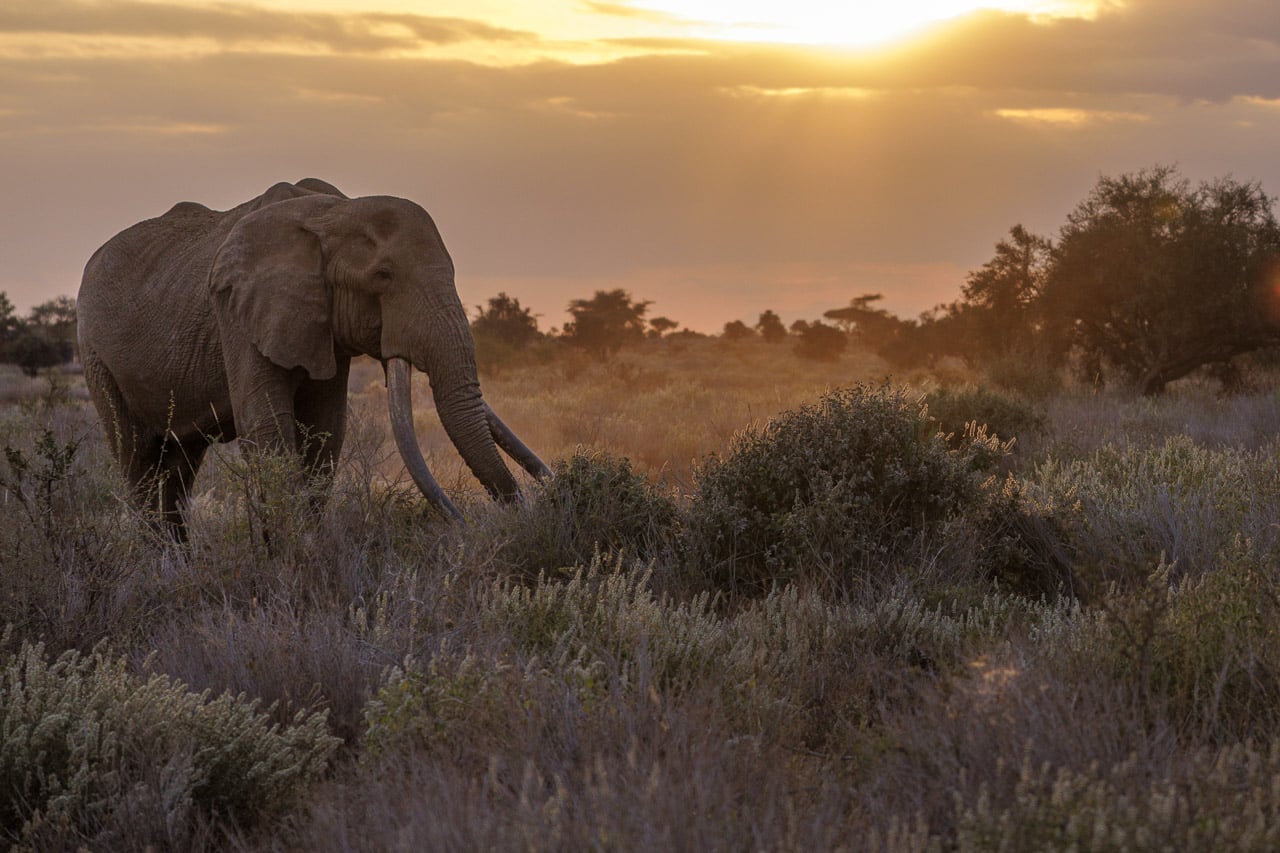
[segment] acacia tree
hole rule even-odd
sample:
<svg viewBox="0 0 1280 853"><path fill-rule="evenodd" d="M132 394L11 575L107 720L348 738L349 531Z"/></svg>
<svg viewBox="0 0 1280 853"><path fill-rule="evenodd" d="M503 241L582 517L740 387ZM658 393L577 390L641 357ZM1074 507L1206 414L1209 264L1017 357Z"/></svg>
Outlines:
<svg viewBox="0 0 1280 853"><path fill-rule="evenodd" d="M633 301L628 291L620 289L609 291L597 291L591 299L574 299L567 309L573 319L565 324L563 336L567 343L580 347L603 360L626 344L643 340L645 332L645 314L652 301Z"/></svg>
<svg viewBox="0 0 1280 853"><path fill-rule="evenodd" d="M649 320L649 327L648 336L655 339L660 338L678 328L680 323L664 316L659 316Z"/></svg>
<svg viewBox="0 0 1280 853"><path fill-rule="evenodd" d="M1270 199L1257 183L1240 183L1228 178L1192 186L1171 167L1159 167L1115 178L1102 178L1088 197L1072 212L1062 230L1043 287L1044 316L1059 347L1077 346L1088 364L1113 369L1151 395L1202 365L1227 364L1235 356L1280 342L1274 291L1268 284L1280 261L1280 232Z"/></svg>
<svg viewBox="0 0 1280 853"><path fill-rule="evenodd" d="M871 293L851 299L849 306L825 311L823 316L834 321L841 330L864 345L877 351L897 335L901 321L884 309L871 307L873 303L883 299L883 295L879 293Z"/></svg>

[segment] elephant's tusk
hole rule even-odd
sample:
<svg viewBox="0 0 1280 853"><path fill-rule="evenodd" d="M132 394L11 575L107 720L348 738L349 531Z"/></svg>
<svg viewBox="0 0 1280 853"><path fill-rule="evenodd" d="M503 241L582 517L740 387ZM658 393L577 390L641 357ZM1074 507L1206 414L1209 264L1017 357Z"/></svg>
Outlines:
<svg viewBox="0 0 1280 853"><path fill-rule="evenodd" d="M390 358L386 364L389 412L393 433L398 450L412 478L425 497L439 513L456 521L463 521L462 513L443 491L430 472L418 446L413 424L410 363L401 358Z"/></svg>
<svg viewBox="0 0 1280 853"><path fill-rule="evenodd" d="M530 448L528 448L496 414L488 404L483 403L490 430L496 444L533 476L539 478L550 476L551 471Z"/></svg>

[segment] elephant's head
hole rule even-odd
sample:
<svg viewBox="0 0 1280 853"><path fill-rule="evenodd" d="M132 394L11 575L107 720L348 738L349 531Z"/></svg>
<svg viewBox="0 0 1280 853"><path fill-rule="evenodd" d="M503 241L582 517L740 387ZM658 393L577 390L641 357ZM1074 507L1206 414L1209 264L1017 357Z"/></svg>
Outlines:
<svg viewBox="0 0 1280 853"><path fill-rule="evenodd" d="M397 446L415 482L431 502L446 515L461 516L430 474L414 437L410 387L410 365L427 373L439 416L450 438L478 480L495 497L509 501L517 492L516 482L497 451L500 446L534 476L544 476L548 469L502 422L482 399L468 317L455 289L453 264L434 222L420 205L395 197L356 198L309 193L263 206L238 222L220 248L209 281L221 308L265 357L285 368L303 368L312 380L333 378L338 357L364 353L383 361L388 379L390 414Z"/></svg>

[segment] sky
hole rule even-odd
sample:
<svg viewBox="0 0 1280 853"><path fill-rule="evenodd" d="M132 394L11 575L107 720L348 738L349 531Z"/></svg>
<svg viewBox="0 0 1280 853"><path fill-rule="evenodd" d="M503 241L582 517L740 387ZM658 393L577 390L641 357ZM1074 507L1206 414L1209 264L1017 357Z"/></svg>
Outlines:
<svg viewBox="0 0 1280 853"><path fill-rule="evenodd" d="M320 176L349 194L411 197L431 211L453 256L462 301L473 308L502 290L536 311L543 329L564 323L568 301L619 286L652 303L648 311L704 332L773 309L787 321L816 318L864 293L884 293L883 308L907 317L957 298L967 273L981 266L1014 223L1051 237L1101 177L1172 163L1191 181L1230 176L1280 194L1280 4L1272 0L952 0L869 2L714 0L231 0L0 0L0 287L20 309L77 290L84 261L111 235L184 199L228 209L281 181Z"/></svg>

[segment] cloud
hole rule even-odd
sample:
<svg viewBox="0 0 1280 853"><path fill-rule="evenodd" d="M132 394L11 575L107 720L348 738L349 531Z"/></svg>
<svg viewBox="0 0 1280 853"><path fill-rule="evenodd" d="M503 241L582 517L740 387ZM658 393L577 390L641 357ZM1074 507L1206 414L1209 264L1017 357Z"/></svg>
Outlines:
<svg viewBox="0 0 1280 853"><path fill-rule="evenodd" d="M667 12L639 7L620 2L593 2L593 0L585 0L579 5L584 9L597 14L664 24L680 26L701 26L703 22Z"/></svg>
<svg viewBox="0 0 1280 853"><path fill-rule="evenodd" d="M250 43L260 48L267 44L304 44L338 53L415 49L427 45L449 45L473 41L519 42L537 39L532 33L508 29L473 20L408 14L360 13L285 12L248 4L228 3L200 5L132 0L7 0L0 8L0 36L36 35L44 39L60 36L106 36L122 39L200 40L215 43L224 48Z"/></svg>
<svg viewBox="0 0 1280 853"><path fill-rule="evenodd" d="M1150 120L1150 116L1142 113L1084 109L1063 107L1053 108L1002 108L993 111L995 116L1012 121L1061 127L1077 128L1101 122L1132 121L1144 122Z"/></svg>
<svg viewBox="0 0 1280 853"><path fill-rule="evenodd" d="M776 88L748 85L740 85L733 87L725 87L720 90L731 96L747 98L799 98L808 97L850 99L862 99L872 97L876 94L875 90L861 88L837 86L799 86Z"/></svg>

